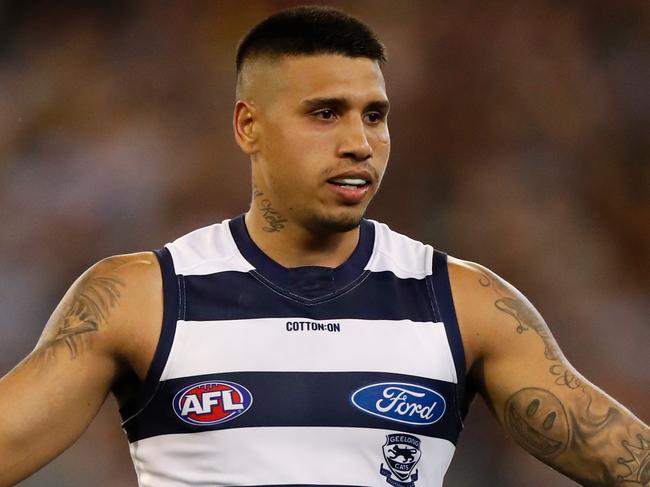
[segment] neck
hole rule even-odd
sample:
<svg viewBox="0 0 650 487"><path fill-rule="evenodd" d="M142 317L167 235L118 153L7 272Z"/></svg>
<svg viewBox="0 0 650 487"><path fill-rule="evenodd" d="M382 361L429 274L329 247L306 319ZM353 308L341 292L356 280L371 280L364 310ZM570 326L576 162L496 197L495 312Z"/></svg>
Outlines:
<svg viewBox="0 0 650 487"><path fill-rule="evenodd" d="M359 227L347 232L317 235L301 226L278 216L271 218L268 209L264 213L254 206L245 214L245 223L250 236L254 243L268 256L279 264L287 268L307 266L317 266L334 268L344 263L353 253L358 243L359 237Z"/></svg>

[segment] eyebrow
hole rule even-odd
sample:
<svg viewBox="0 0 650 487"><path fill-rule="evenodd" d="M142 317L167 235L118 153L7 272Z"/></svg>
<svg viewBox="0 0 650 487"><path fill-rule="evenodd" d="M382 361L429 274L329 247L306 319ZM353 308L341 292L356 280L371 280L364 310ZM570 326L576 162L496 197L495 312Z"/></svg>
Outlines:
<svg viewBox="0 0 650 487"><path fill-rule="evenodd" d="M327 107L333 108L341 112L349 110L351 106L350 102L346 98L328 97L321 97L317 98L314 98L303 100L301 105L310 110ZM370 102L364 107L364 111L374 110L383 113L388 113L390 106L389 102L386 100L376 100Z"/></svg>

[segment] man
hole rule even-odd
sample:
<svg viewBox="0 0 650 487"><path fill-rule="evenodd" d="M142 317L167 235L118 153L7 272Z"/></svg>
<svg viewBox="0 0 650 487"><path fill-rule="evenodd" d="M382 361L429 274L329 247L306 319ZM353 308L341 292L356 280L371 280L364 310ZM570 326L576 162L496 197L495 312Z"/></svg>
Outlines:
<svg viewBox="0 0 650 487"><path fill-rule="evenodd" d="M389 155L388 102L380 65L385 61L383 47L364 23L332 9L304 7L276 14L255 27L240 44L237 56L237 98L233 121L236 142L252 158L252 204L246 215L190 233L157 252L112 257L95 265L75 282L52 315L35 350L0 382L0 485L12 485L44 465L77 439L111 391L118 398L139 482L144 486L201 485L275 485L440 486L474 392L481 394L509 435L536 457L584 485L650 485L650 430L640 420L577 373L563 356L540 315L516 289L482 266L454 259L363 218L366 207L379 188Z"/></svg>

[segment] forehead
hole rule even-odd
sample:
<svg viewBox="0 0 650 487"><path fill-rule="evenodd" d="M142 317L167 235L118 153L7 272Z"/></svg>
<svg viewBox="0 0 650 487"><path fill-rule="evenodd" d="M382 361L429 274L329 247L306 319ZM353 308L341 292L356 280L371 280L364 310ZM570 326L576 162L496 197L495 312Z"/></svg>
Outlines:
<svg viewBox="0 0 650 487"><path fill-rule="evenodd" d="M287 57L283 59L286 76L287 87L289 91L300 97L311 96L355 96L386 99L384 78L377 62L367 58L352 58L340 55L319 55L312 56Z"/></svg>
<svg viewBox="0 0 650 487"><path fill-rule="evenodd" d="M273 90L275 95L285 100L289 99L299 101L307 98L320 97L326 97L345 98L351 101L359 100L361 102L387 100L384 78L378 63L368 58L353 58L340 55L325 54L323 55L283 57L267 65L274 73L274 83L269 84L265 87Z"/></svg>

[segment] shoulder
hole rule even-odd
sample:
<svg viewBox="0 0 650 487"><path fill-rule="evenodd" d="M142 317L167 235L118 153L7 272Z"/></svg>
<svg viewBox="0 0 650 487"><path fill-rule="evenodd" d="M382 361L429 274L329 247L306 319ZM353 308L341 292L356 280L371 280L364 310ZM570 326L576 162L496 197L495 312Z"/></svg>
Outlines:
<svg viewBox="0 0 650 487"><path fill-rule="evenodd" d="M153 252L140 252L128 254L115 255L102 259L90 267L81 277L92 276L96 276L110 274L116 274L128 278L146 276L151 272L152 268L157 271L157 259Z"/></svg>
<svg viewBox="0 0 650 487"><path fill-rule="evenodd" d="M494 312L502 312L501 305L512 308L521 308L522 313L526 307L534 310L532 305L524 295L514 286L493 271L484 266L476 263L455 258L450 256L448 260L448 265L450 280L455 301L459 301L457 305L463 313L474 313L474 317L484 321L492 317Z"/></svg>
<svg viewBox="0 0 650 487"><path fill-rule="evenodd" d="M71 287L71 291L78 292L86 292L91 291L97 293L96 299L106 306L120 304L120 309L127 304L133 304L134 298L149 294L152 290L161 286L161 274L157 258L153 252L140 252L138 253L110 256L96 263L83 273ZM102 301L100 297L109 298L108 301Z"/></svg>
<svg viewBox="0 0 650 487"><path fill-rule="evenodd" d="M506 281L494 272L483 265L449 256L448 259L448 266L450 278L455 291L464 295L468 295L475 299L492 295L490 289L492 285L496 285L504 290L512 288Z"/></svg>
<svg viewBox="0 0 650 487"><path fill-rule="evenodd" d="M153 252L140 252L131 254L117 255L106 258L93 265L78 278L64 298L67 303L68 314L73 313L78 321L91 322L96 329L93 335L99 347L104 349L117 358L130 364L133 369L146 367L146 358L140 357L156 344L162 320L163 304L162 277L158 260Z"/></svg>
<svg viewBox="0 0 650 487"><path fill-rule="evenodd" d="M162 291L162 281L160 268L158 260L153 252L141 252L108 257L94 264L81 275L70 288L66 297L87 308L89 313L95 314L104 321L114 322L114 329L128 317L134 314L141 315L139 310L146 309L158 293Z"/></svg>
<svg viewBox="0 0 650 487"><path fill-rule="evenodd" d="M541 319L535 309L525 296L512 285L493 271L477 263L449 257L448 262L449 278L456 312L466 354L468 369L476 361L495 350L495 344L505 344L509 341L511 326L505 327L500 325L509 319L515 324L521 320L531 321Z"/></svg>

